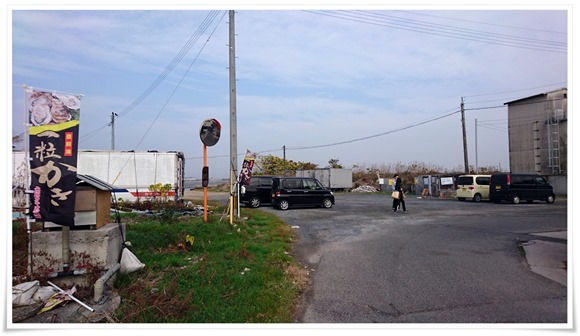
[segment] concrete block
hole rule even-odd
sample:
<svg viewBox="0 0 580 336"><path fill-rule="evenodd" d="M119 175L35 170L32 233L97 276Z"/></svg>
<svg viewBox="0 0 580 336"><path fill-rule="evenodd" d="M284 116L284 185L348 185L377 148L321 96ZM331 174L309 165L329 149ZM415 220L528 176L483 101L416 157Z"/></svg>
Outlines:
<svg viewBox="0 0 580 336"><path fill-rule="evenodd" d="M126 227L125 224L109 223L96 230L70 230L69 239L69 253L70 271L77 271L81 273L89 268L97 267L104 272L119 262L122 249L123 238ZM62 230L57 231L40 231L32 233L31 246L33 265L33 272L36 277L45 277L52 273L63 272L63 247Z"/></svg>

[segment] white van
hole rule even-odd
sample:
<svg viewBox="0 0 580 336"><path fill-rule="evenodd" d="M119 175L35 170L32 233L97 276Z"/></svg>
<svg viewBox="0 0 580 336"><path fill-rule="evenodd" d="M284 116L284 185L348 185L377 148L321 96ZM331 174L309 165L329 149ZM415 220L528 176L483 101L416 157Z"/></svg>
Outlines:
<svg viewBox="0 0 580 336"><path fill-rule="evenodd" d="M489 187L491 175L460 175L456 181L457 188L456 197L459 201L471 200L475 202L479 202L483 199L489 200Z"/></svg>

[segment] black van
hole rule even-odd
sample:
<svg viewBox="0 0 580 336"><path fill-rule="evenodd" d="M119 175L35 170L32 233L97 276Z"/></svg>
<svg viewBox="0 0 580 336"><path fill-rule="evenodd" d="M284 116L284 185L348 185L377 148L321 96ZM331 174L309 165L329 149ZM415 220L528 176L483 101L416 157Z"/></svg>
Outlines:
<svg viewBox="0 0 580 336"><path fill-rule="evenodd" d="M272 180L272 185L271 202L274 207L282 210L286 210L291 206L321 206L327 208L331 208L335 203L335 198L331 190L325 188L320 181L314 178L304 177L274 177Z"/></svg>
<svg viewBox="0 0 580 336"><path fill-rule="evenodd" d="M257 208L263 204L271 205L271 200L272 180L274 176L256 175L251 176L249 185L240 187L240 195L241 193L240 202L251 208Z"/></svg>
<svg viewBox="0 0 580 336"><path fill-rule="evenodd" d="M499 203L502 201L509 201L516 204L523 200L530 204L535 200L544 201L549 204L554 203L555 199L553 188L543 176L532 174L523 174L499 173L491 175L490 184L489 197L492 202Z"/></svg>

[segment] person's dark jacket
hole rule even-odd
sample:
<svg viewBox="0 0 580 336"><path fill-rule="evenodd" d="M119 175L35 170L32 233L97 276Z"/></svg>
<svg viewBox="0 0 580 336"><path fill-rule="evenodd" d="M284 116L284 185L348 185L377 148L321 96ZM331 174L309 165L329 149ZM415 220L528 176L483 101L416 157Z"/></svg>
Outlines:
<svg viewBox="0 0 580 336"><path fill-rule="evenodd" d="M399 197L399 198L403 198L404 196L402 195L404 195L402 187L402 179L399 177L398 177L395 182L395 190L400 192Z"/></svg>

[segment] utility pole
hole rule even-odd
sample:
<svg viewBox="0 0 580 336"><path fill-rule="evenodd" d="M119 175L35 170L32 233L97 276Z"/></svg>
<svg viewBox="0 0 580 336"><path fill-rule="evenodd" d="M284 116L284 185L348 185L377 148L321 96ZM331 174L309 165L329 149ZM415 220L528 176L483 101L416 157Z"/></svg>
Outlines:
<svg viewBox="0 0 580 336"><path fill-rule="evenodd" d="M115 116L119 116L114 112L112 112L111 115L111 121L109 125L112 127L111 142L111 149L114 150L115 148L115 132L114 130Z"/></svg>
<svg viewBox="0 0 580 336"><path fill-rule="evenodd" d="M230 201L230 223L233 223L234 204L236 209L240 208L237 201L239 194L235 191L237 183L236 169L238 164L237 155L237 129L236 106L236 88L235 65L235 33L234 10L229 10L229 73L230 95ZM236 212L238 218L240 214Z"/></svg>
<svg viewBox="0 0 580 336"><path fill-rule="evenodd" d="M285 177L286 175L286 147L287 146L283 145L283 171Z"/></svg>
<svg viewBox="0 0 580 336"><path fill-rule="evenodd" d="M477 126L477 118L475 118L475 166L476 172L474 173L478 174L479 173L478 162L478 151Z"/></svg>
<svg viewBox="0 0 580 336"><path fill-rule="evenodd" d="M464 158L465 174L469 174L468 152L467 149L467 141L466 132L465 119L464 100L462 96L461 101L461 118L462 124L463 140L464 154Z"/></svg>

